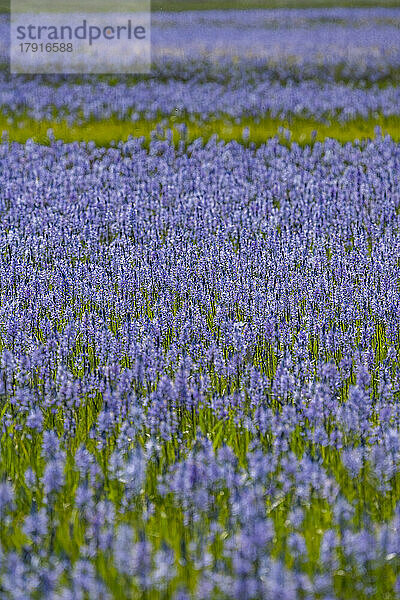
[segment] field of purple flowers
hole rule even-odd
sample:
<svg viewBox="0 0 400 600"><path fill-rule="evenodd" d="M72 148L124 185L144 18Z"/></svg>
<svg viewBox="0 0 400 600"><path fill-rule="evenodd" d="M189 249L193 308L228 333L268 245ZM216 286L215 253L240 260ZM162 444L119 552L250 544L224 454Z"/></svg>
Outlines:
<svg viewBox="0 0 400 600"><path fill-rule="evenodd" d="M400 9L326 9L294 11L228 11L154 14L152 21L153 70L149 78L105 77L100 85L97 77L34 77L0 75L0 112L12 121L23 116L38 120L66 120L71 125L89 120L104 120L114 116L128 123L174 114L178 118L195 118L203 120L218 116L226 116L236 119L266 115L283 119L299 116L324 121L334 118L340 122L358 118L400 115L400 47L399 43ZM6 60L7 50L6 21L0 22L0 59Z"/></svg>
<svg viewBox="0 0 400 600"><path fill-rule="evenodd" d="M400 595L400 144L377 131L375 138L343 145L332 138L303 147L271 137L262 145L181 139L175 144L169 132L154 134L150 142L134 137L107 147L50 139L48 144L19 144L2 137L0 155L0 599L7 600L396 600ZM217 47L201 63L194 43L183 56L172 57L172 41L161 40L170 20L189 37L191 20L211 17L166 14L155 19L159 71L152 81L68 81L3 77L0 106L11 116L27 110L41 120L51 108L54 119L65 107L72 120L137 111L146 119L152 112L181 110L171 91L181 78L186 113L207 116L221 107L209 91L216 85L227 94L223 110L263 114L266 89L280 111L295 110L297 96L315 117L338 119L349 111L399 111L399 11L347 11L318 12L315 28L327 28L312 50L312 37L296 64L280 53L304 20L299 44L316 13L294 11L285 26L293 30L266 50L261 33L256 56L246 56L243 39L236 48L241 60L216 61ZM264 13L272 36L283 12ZM215 12L212 23L233 39L227 22ZM247 24L257 29L261 17L249 14ZM329 14L333 25L322 24L322 17Z"/></svg>

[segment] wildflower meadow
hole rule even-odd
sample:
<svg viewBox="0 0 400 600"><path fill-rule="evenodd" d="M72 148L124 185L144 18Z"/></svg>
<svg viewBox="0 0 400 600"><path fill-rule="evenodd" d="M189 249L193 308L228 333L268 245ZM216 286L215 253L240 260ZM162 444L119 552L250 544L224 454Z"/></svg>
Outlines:
<svg viewBox="0 0 400 600"><path fill-rule="evenodd" d="M214 4L204 11L154 11L152 26L152 72L148 75L11 75L7 70L7 14L0 22L0 263L0 600L394 600L400 598L400 8L392 7L219 10Z"/></svg>

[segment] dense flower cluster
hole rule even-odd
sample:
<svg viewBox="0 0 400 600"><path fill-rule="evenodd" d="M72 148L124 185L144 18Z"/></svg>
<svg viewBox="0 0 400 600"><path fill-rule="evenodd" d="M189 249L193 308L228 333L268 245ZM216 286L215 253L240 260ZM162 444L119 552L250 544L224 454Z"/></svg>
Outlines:
<svg viewBox="0 0 400 600"><path fill-rule="evenodd" d="M332 116L344 121L358 117L368 117L380 113L386 116L399 114L400 49L399 42L400 11L396 9L349 10L348 9L302 11L240 11L170 14L155 14L152 19L152 75L146 80L120 79L118 83L105 80L99 85L98 78L86 77L77 81L70 77L43 77L30 80L25 77L0 75L0 111L11 119L25 115L35 119L66 119L72 124L91 119L106 119L111 116L130 121L141 117L154 119L160 115L191 115L205 119L212 115L227 115L233 118L266 115L283 118L296 115L323 120ZM8 52L8 28L3 21L0 35L3 45L2 56Z"/></svg>
<svg viewBox="0 0 400 600"><path fill-rule="evenodd" d="M399 258L400 146L387 137L345 147L332 140L302 149L293 143L289 149L273 139L258 149L217 142L172 145L169 132L164 139L154 137L148 149L137 138L107 149L88 144L0 144L0 403L1 425L0 480L0 596L5 599L39 598L58 599L146 598L267 600L393 598L399 589L400 561Z"/></svg>
<svg viewBox="0 0 400 600"><path fill-rule="evenodd" d="M181 79L203 79L215 78L218 82L223 78L254 81L258 78L272 77L282 82L315 79L326 82L333 82L339 80L363 83L383 81L390 76L398 77L400 62L400 52L398 44L399 9L323 9L308 10L219 11L154 14L152 19L153 35L153 53L156 67L161 63L160 76L172 76Z"/></svg>
<svg viewBox="0 0 400 600"><path fill-rule="evenodd" d="M123 82L113 85L96 81L81 83L60 83L57 87L47 84L40 84L37 80L27 81L21 80L10 86L8 79L3 78L0 100L1 111L11 120L25 116L38 120L43 119L61 121L65 118L69 124L80 124L92 119L99 120L115 117L121 120L136 122L139 118L154 119L161 115L166 116L172 115L183 118L192 115L202 120L226 115L231 118L270 116L274 118L286 119L291 116L308 117L323 121L333 117L342 122L359 117L370 118L380 114L387 117L399 114L400 100L400 87L389 86L382 89L375 85L365 90L343 84L320 84L314 81L305 81L295 84L283 84L267 80L250 86L234 83L229 84L213 82L179 81L170 78L167 82L141 81L131 85Z"/></svg>
<svg viewBox="0 0 400 600"><path fill-rule="evenodd" d="M378 82L397 72L400 66L400 51L398 45L398 30L400 19L400 9L324 9L305 10L210 11L152 14L152 51L154 67L159 69L158 75L164 79L172 76L179 79L222 78L267 76L265 72L282 81L295 78L316 78L331 82L340 79L363 82ZM9 33L7 19L0 15L0 55L4 61L8 58Z"/></svg>

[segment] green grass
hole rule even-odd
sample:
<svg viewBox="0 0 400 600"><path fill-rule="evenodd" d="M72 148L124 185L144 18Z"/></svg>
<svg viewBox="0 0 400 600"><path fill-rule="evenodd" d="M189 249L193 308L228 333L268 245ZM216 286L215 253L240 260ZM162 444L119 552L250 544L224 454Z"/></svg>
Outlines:
<svg viewBox="0 0 400 600"><path fill-rule="evenodd" d="M333 138L342 143L352 142L358 140L375 138L375 128L380 127L383 134L388 134L396 141L400 141L400 116L386 117L381 116L367 120L358 119L342 124L334 121L324 124L314 120L302 118L294 118L284 121L267 117L256 119L246 118L238 122L228 118L213 118L206 122L186 119L185 124L187 128L185 139L190 142L201 137L206 141L215 134L224 141L234 140L259 145L276 135L284 141L288 141L288 133L290 129L290 140L301 145L311 144L315 141L322 141L327 138ZM109 146L112 142L125 141L129 136L146 138L147 143L151 138L157 126L161 137L165 129L171 128L175 144L182 136L178 126L183 123L181 118L173 117L150 120L143 118L134 123L115 119L88 122L81 125L69 126L66 121L37 121L26 118L16 119L10 124L4 116L0 120L0 132L7 132L8 140L23 143L29 138L44 144L49 143L48 130L52 129L56 139L61 139L66 142L81 141L92 141L101 146Z"/></svg>
<svg viewBox="0 0 400 600"><path fill-rule="evenodd" d="M292 8L321 8L344 7L372 7L376 6L385 7L399 7L399 0L385 0L378 2L375 0L271 0L174 0L167 2L164 0L153 0L152 5L153 10L177 11L190 10L233 9L257 9Z"/></svg>
<svg viewBox="0 0 400 600"><path fill-rule="evenodd" d="M152 11L170 11L201 10L236 9L263 9L286 8L321 8L344 7L399 7L398 0L352 0L152 0ZM85 10L90 12L90 6L97 7L103 3L110 10L110 2L103 0L91 0L85 3ZM0 12L9 12L10 2L5 0L0 0ZM79 10L83 6L76 1L68 4L68 9L72 10L75 4Z"/></svg>

